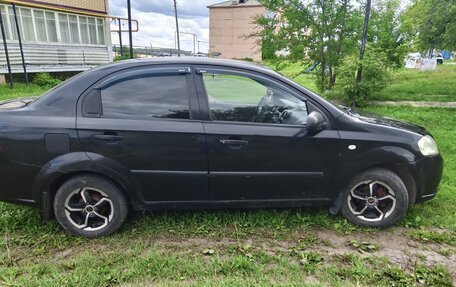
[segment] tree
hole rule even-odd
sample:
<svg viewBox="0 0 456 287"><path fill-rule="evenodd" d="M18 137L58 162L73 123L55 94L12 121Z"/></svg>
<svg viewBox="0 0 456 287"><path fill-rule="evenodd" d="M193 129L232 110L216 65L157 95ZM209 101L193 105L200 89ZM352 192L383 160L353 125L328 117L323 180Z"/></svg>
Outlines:
<svg viewBox="0 0 456 287"><path fill-rule="evenodd" d="M274 57L272 51L287 50L291 60L298 60L307 59L318 64L318 71L317 83L321 91L330 89L334 86L337 75L337 69L340 63L340 59L355 49L357 45L357 37L353 37L357 32L357 27L359 15L348 0L310 0L306 1L296 0L260 0L269 12L265 15L258 17L255 22L262 27L260 34L263 41L263 56Z"/></svg>
<svg viewBox="0 0 456 287"><path fill-rule="evenodd" d="M456 2L453 0L416 0L409 8L404 16L403 22L409 30L411 35L413 35L413 42L414 48L423 51L427 51L431 52L435 49L456 49L456 38L455 34L456 30Z"/></svg>
<svg viewBox="0 0 456 287"><path fill-rule="evenodd" d="M339 79L336 86L337 89L343 93L339 94L340 99L353 106L362 105L366 102L373 93L381 90L386 86L390 78L390 74L388 70L388 64L386 53L377 48L375 48L368 46L362 63L363 67L363 75L362 79L358 84L356 81L356 73L361 62L357 54L347 56L343 59L339 74Z"/></svg>
<svg viewBox="0 0 456 287"><path fill-rule="evenodd" d="M373 3L368 33L368 41L371 47L382 51L387 55L386 60L389 66L396 67L401 67L404 63L404 59L406 55L410 50L410 46L407 40L409 38L407 32L403 27L401 20L403 13L400 6L401 1L397 0L376 0Z"/></svg>

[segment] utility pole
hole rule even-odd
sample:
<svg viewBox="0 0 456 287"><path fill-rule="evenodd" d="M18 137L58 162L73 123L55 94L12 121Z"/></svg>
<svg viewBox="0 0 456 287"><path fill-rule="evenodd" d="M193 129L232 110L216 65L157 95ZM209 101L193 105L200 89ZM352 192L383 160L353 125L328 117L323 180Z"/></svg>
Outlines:
<svg viewBox="0 0 456 287"><path fill-rule="evenodd" d="M25 80L27 86L29 83L28 75L26 67L22 42L20 29L19 27L17 15L17 11L15 3L12 3L13 12L15 21L17 34L21 57L24 75L24 78Z"/></svg>
<svg viewBox="0 0 456 287"><path fill-rule="evenodd" d="M119 27L118 35L119 33L119 37L120 53L120 57L124 56L123 55L123 51L122 36L121 24L121 20L119 17L118 21Z"/></svg>
<svg viewBox="0 0 456 287"><path fill-rule="evenodd" d="M176 28L177 44L178 52L178 56L179 58L181 53L180 44L179 25L178 22L177 5L177 1L175 0L174 1L174 8L175 14Z"/></svg>
<svg viewBox="0 0 456 287"><path fill-rule="evenodd" d="M359 96L359 85L362 79L363 65L362 63L364 58L365 48L367 40L367 33L369 20L370 16L371 6L371 0L367 0L366 6L364 23L362 39L360 47L360 65L358 69L356 81L357 93L358 98ZM356 103L356 101L354 97L352 100L352 106L355 107Z"/></svg>
<svg viewBox="0 0 456 287"><path fill-rule="evenodd" d="M128 15L128 19L129 35L129 41L130 55L130 59L133 59L133 48L132 31L132 27L131 10L131 5L130 0L127 0Z"/></svg>

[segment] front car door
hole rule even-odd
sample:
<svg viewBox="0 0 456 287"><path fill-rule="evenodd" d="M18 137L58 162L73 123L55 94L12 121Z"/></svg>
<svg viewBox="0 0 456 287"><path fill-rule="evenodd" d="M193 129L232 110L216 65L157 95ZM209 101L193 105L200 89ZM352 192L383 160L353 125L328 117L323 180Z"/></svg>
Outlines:
<svg viewBox="0 0 456 287"><path fill-rule="evenodd" d="M126 168L136 180L145 203L186 201L191 200L207 200L207 157L204 131L201 121L193 120L194 114L198 112L198 105L195 95L194 83L190 67L154 65L126 70L111 75L100 81L80 99L81 111L77 119L77 127L80 140L85 151L93 158L101 158Z"/></svg>
<svg viewBox="0 0 456 287"><path fill-rule="evenodd" d="M296 90L265 75L230 68L198 67L196 71L197 87L201 102L205 102L208 120L203 122L208 141L209 187L210 198L214 200L231 200L249 202L282 202L301 204L307 201L327 203L332 196L331 191L338 162L339 140L339 133L329 127L316 134L308 133L306 127L307 114L313 110L323 113L316 105L310 103Z"/></svg>

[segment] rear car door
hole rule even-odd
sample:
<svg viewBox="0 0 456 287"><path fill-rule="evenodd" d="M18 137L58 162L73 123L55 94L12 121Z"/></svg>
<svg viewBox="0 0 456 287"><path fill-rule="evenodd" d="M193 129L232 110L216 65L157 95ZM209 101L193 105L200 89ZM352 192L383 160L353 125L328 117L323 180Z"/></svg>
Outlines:
<svg viewBox="0 0 456 287"><path fill-rule="evenodd" d="M258 201L279 200L296 202L309 200L315 203L319 200L326 202L333 196L330 192L333 184L339 156L339 132L329 128L316 134L309 133L306 128L306 116L312 111L324 112L315 105L309 102L297 91L264 75L232 68L197 67L196 72L198 91L201 101L206 103L208 121L203 122L208 142L209 178L209 191L211 200L233 200Z"/></svg>
<svg viewBox="0 0 456 287"><path fill-rule="evenodd" d="M107 162L120 165L129 170L138 183L143 199L146 203L173 201L207 200L207 157L204 131L201 121L193 119L198 110L198 104L195 95L194 83L190 67L182 66L164 66L156 65L120 71L100 81L80 99L81 109L77 119L77 127L80 140L84 150L92 157L102 157Z"/></svg>

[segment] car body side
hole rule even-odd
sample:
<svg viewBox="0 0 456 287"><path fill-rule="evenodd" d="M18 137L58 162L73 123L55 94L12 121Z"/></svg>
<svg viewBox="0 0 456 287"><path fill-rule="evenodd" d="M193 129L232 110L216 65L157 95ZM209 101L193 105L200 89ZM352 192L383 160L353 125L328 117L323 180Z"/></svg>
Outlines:
<svg viewBox="0 0 456 287"><path fill-rule="evenodd" d="M335 153L333 172L328 179L328 189L324 196L311 198L286 198L279 200L212 200L202 197L198 200L147 200L136 175L128 168L111 158L92 152L81 144L81 134L77 127L78 120L82 119L82 101L95 85L114 74L133 69L166 67L176 65L175 60L127 62L102 66L81 74L51 91L43 98L30 105L19 108L0 111L0 179L2 183L0 190L0 200L40 207L48 218L52 213L52 200L58 188L64 181L77 174L91 173L105 176L120 186L125 193L133 209L137 210L156 209L172 209L236 207L268 207L318 205L333 206L336 213L340 199L339 195L352 177L364 170L375 167L384 167L397 173L403 180L409 193L410 203L420 202L434 197L442 174L443 164L440 156L422 156L416 142L428 132L416 126L390 120L372 118L343 112L310 91L268 69L238 62L226 61L213 62L205 59L183 59L177 64L191 67L190 80L194 81L191 86L190 96L195 103L192 108L192 121L198 123L210 122L207 103L203 101L206 96L201 89L201 81L195 72L195 67L209 67L235 69L267 78L291 89L316 110L324 114L328 122L327 130L311 136L316 139L325 137L330 131L337 147ZM199 180L208 195L213 191L208 189L203 180L209 181L210 169L200 175ZM204 130L200 133L202 149L208 150ZM321 155L325 153L323 144L320 148ZM180 121L173 121L171 125L180 125ZM253 133L259 125L250 127Z"/></svg>

